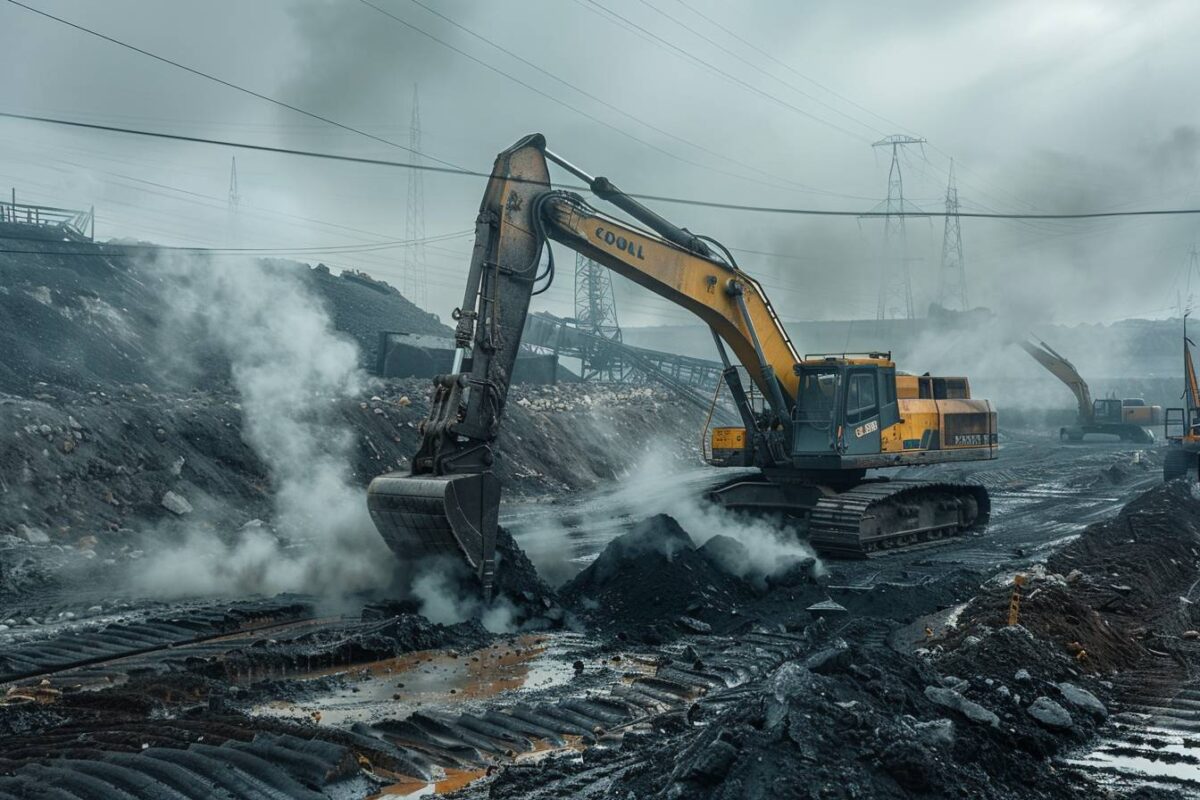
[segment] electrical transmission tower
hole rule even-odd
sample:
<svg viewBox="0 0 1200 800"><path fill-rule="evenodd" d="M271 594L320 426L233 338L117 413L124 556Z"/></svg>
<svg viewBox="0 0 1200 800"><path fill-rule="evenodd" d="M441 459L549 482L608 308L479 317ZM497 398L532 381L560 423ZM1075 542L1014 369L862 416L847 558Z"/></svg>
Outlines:
<svg viewBox="0 0 1200 800"><path fill-rule="evenodd" d="M240 200L236 163L236 157L232 157L230 170L227 208L224 233L225 243L229 246L234 246L238 239L238 212Z"/></svg>
<svg viewBox="0 0 1200 800"><path fill-rule="evenodd" d="M423 241L425 237L423 176L422 170L409 170L408 181L404 238L411 243L405 246L402 276L402 293L412 302L424 309L428 304L426 253ZM409 146L414 163L421 163L421 128L418 89L414 83L410 125Z"/></svg>
<svg viewBox="0 0 1200 800"><path fill-rule="evenodd" d="M907 249L905 214L922 213L921 209L905 200L900 159L900 153L904 146L924 143L926 139L900 135L892 135L873 143L872 147L890 147L892 153L887 199L871 210L876 213L881 212L885 213L884 242L884 253L880 261L880 272L877 309L877 319L882 320L891 317L914 318L914 306Z"/></svg>
<svg viewBox="0 0 1200 800"><path fill-rule="evenodd" d="M240 198L236 165L236 157L232 157L229 183L228 202L229 211L236 211L240 202Z"/></svg>
<svg viewBox="0 0 1200 800"><path fill-rule="evenodd" d="M617 315L616 303L609 270L580 254L576 254L575 283L575 315L577 328L597 338L621 343L622 337ZM616 381L623 377L622 364L616 349L605 347L597 341L597 346L592 346L583 352L581 377L585 380L599 380Z"/></svg>
<svg viewBox="0 0 1200 800"><path fill-rule="evenodd" d="M955 178L954 163L951 159L945 205L946 211L938 299L939 305L945 309L969 310L968 303L962 245L957 187Z"/></svg>
<svg viewBox="0 0 1200 800"><path fill-rule="evenodd" d="M1181 317L1193 308L1193 286L1200 290L1200 251L1194 243L1189 253L1189 261L1185 283L1184 295L1179 300L1179 312Z"/></svg>

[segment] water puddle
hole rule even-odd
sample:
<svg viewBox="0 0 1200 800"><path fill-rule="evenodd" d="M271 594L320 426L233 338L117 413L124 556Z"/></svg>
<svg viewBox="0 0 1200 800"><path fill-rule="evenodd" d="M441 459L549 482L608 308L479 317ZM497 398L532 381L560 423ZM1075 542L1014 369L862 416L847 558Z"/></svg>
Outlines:
<svg viewBox="0 0 1200 800"><path fill-rule="evenodd" d="M311 720L323 724L348 725L357 722L371 722L386 718L401 719L416 711L431 709L450 709L468 702L512 692L540 690L567 683L575 673L566 651L579 644L576 636L557 634L518 637L502 640L482 649L462 654L444 650L415 652L393 658L346 668L332 668L295 676L299 681L342 675L346 680L337 688L311 698L271 700L251 709L252 714Z"/></svg>
<svg viewBox="0 0 1200 800"><path fill-rule="evenodd" d="M1189 785L1194 793L1200 793L1200 739L1190 732L1182 733L1177 729L1153 726L1136 728L1140 741L1121 739L1104 739L1095 748L1066 760L1074 766L1102 770L1116 774L1164 779Z"/></svg>

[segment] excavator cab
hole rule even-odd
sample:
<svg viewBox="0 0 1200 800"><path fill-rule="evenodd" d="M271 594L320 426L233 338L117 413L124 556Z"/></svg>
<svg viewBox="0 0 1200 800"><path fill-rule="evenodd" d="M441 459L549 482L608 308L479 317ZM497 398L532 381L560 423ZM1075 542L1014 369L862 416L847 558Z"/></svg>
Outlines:
<svg viewBox="0 0 1200 800"><path fill-rule="evenodd" d="M1095 423L1102 424L1108 423L1117 424L1124 422L1123 401L1115 398L1096 399L1093 403L1093 419Z"/></svg>
<svg viewBox="0 0 1200 800"><path fill-rule="evenodd" d="M899 420L895 370L889 354L872 353L854 357L843 355L810 355L794 369L800 381L793 419L793 457L819 457L833 454L854 456L880 453L882 448L881 433Z"/></svg>

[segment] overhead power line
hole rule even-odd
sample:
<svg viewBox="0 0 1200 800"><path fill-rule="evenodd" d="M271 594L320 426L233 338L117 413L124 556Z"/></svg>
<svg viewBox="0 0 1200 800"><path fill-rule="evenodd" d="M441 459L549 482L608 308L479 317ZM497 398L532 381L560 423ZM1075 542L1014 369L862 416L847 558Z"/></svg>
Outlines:
<svg viewBox="0 0 1200 800"><path fill-rule="evenodd" d="M108 42L226 87L338 128L392 147L411 152L409 147L349 125L242 86L120 40L15 0L7 0L10 4ZM452 163L421 153L413 153L450 167L458 167Z"/></svg>
<svg viewBox="0 0 1200 800"><path fill-rule="evenodd" d="M423 170L429 172L490 179L492 173L453 167L445 167L263 145L97 124L78 121L0 111L0 117L115 133L244 149L279 154L394 168ZM643 200L743 212L789 215L861 218L906 216L911 217L945 217L946 211L902 212L839 210L751 205L643 193L627 192L628 197ZM963 218L1017 220L1081 220L1111 218L1192 215L1200 214L1200 208L1176 208L1070 213L1016 213L959 211L956 216ZM557 188L590 192L589 186L558 184ZM515 182L521 182L519 178L509 178Z"/></svg>
<svg viewBox="0 0 1200 800"><path fill-rule="evenodd" d="M565 79L554 71L546 69L515 52L498 44L485 36L463 25L420 0L409 0L414 4L465 33L556 82L647 129L699 151L753 172L771 181L783 181L785 185L754 179L747 176L706 167L685 159L679 159L689 164L775 188L790 188L809 193L843 196L835 192L808 186L779 176L661 128L615 104ZM371 8L451 49L473 60L479 61L437 38L365 0L359 0ZM577 110L531 87L505 72L494 70L505 77L550 99L571 110ZM649 146L674 158L678 156L634 137L635 141ZM621 129L613 128L625 135L630 135Z"/></svg>
<svg viewBox="0 0 1200 800"><path fill-rule="evenodd" d="M419 245L467 237L474 234L474 230L464 230L422 238L358 244L306 247L218 247L184 246L111 242L98 242L94 244L101 252L76 253L56 250L0 251L8 253L15 252L38 253L53 255L116 255L102 251L114 250L134 252L153 251L163 251L217 255L251 254L262 255L351 254ZM74 242L53 240L42 237L19 236L0 233L0 241L27 241L53 245L74 245Z"/></svg>

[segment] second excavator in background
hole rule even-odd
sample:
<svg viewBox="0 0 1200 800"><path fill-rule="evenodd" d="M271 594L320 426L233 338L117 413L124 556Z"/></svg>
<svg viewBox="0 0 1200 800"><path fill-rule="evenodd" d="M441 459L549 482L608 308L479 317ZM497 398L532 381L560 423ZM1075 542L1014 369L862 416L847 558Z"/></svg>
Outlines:
<svg viewBox="0 0 1200 800"><path fill-rule="evenodd" d="M1164 427L1164 434L1168 447L1163 459L1163 470L1164 482L1187 476L1192 470L1200 478L1200 388L1191 351L1192 342L1187 335L1187 318L1185 314L1183 338L1184 374L1184 408L1167 408Z"/></svg>
<svg viewBox="0 0 1200 800"><path fill-rule="evenodd" d="M1146 404L1144 400L1135 398L1120 399L1112 397L1093 400L1087 383L1072 363L1044 342L1020 341L1020 346L1071 390L1077 401L1077 421L1075 425L1061 427L1059 433L1061 441L1080 442L1089 434L1117 435L1122 441L1149 443L1155 441L1151 428L1164 422L1162 406Z"/></svg>
<svg viewBox="0 0 1200 800"><path fill-rule="evenodd" d="M708 325L724 367L723 378L743 424L712 430L712 464L758 468L710 491L707 500L732 509L783 514L796 519L818 551L859 557L959 534L986 518L990 502L984 486L947 481L867 479L868 469L993 459L997 454L997 414L989 401L972 398L967 378L899 373L888 352L799 355L760 284L740 269L731 253L716 241L676 226L602 178L592 176L546 148L544 137L535 133L498 155L476 222L476 239L462 306L454 312L456 349L451 373L435 378L430 413L421 428L423 440L407 471L378 476L369 486L368 503L374 522L394 552L404 561L445 554L465 559L489 594L494 580L500 485L493 469L496 442L531 297L546 289L555 272L550 238L696 315ZM588 190L643 224L646 230L598 212L580 194L551 187L549 161L586 183ZM753 388L742 382L740 364Z"/></svg>

